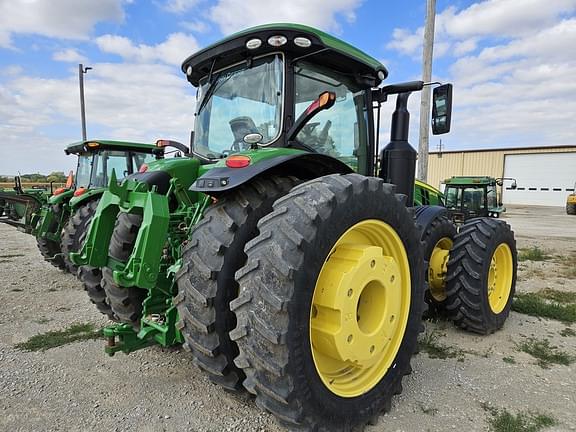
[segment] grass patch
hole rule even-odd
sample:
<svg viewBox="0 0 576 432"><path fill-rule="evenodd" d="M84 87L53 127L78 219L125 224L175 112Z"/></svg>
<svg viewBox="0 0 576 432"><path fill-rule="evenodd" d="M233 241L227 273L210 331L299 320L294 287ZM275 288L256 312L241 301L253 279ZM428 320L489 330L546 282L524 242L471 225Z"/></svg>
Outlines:
<svg viewBox="0 0 576 432"><path fill-rule="evenodd" d="M563 291L547 288L536 293L540 297L545 299L555 301L559 303L576 303L576 292L571 292Z"/></svg>
<svg viewBox="0 0 576 432"><path fill-rule="evenodd" d="M576 304L562 304L556 301L551 301L544 298L538 293L517 293L514 298L512 305L512 310L521 313L537 317L541 317L553 319L568 323L572 323L576 322Z"/></svg>
<svg viewBox="0 0 576 432"><path fill-rule="evenodd" d="M512 364L516 364L516 361L514 357L512 356L506 356L508 357L503 357L502 359L505 363Z"/></svg>
<svg viewBox="0 0 576 432"><path fill-rule="evenodd" d="M100 329L95 329L94 325L90 323L82 323L78 324L74 324L66 329L57 331L51 331L46 333L33 336L25 342L20 343L15 346L18 349L29 351L43 351L78 341L93 339L102 337Z"/></svg>
<svg viewBox="0 0 576 432"><path fill-rule="evenodd" d="M543 250L536 246L532 246L534 247L528 248L520 249L518 255L518 261L545 261L553 258Z"/></svg>
<svg viewBox="0 0 576 432"><path fill-rule="evenodd" d="M576 336L576 331L573 329L569 327L566 328L559 332L560 335L564 337Z"/></svg>
<svg viewBox="0 0 576 432"><path fill-rule="evenodd" d="M528 339L518 344L517 347L520 351L527 353L537 359L537 364L544 369L548 369L552 364L569 365L576 360L574 356L559 349L555 346L550 345L549 340L545 339L528 338Z"/></svg>
<svg viewBox="0 0 576 432"><path fill-rule="evenodd" d="M418 342L420 350L426 352L430 358L446 359L451 358L455 358L459 361L464 361L464 357L465 351L461 349L445 345L439 341L440 334L437 331L433 330L430 332L426 331L419 339Z"/></svg>
<svg viewBox="0 0 576 432"><path fill-rule="evenodd" d="M484 406L482 407L491 414L491 418L488 421L491 431L496 432L538 432L546 428L554 426L558 424L557 420L548 415L534 412L521 412L517 414L513 414L505 409L500 409Z"/></svg>

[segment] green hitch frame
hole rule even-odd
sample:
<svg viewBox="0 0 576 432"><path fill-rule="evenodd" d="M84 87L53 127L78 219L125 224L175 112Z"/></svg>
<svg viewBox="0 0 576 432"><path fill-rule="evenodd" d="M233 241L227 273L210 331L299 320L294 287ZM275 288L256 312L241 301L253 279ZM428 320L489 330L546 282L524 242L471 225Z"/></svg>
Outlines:
<svg viewBox="0 0 576 432"><path fill-rule="evenodd" d="M177 326L179 318L173 300L177 293L174 275L181 266L181 246L189 236L191 229L201 218L205 209L211 201L209 195L201 195L196 203L192 200L186 188L175 178L171 179L167 194L158 194L155 187L150 188L147 184L128 180L118 186L114 171L111 176L109 188L102 196L88 232L87 239L80 252L71 254L72 261L79 265L86 265L112 268L114 281L121 287L134 287L147 290L148 294L143 303L143 311L138 332L128 324L115 324L104 329L104 334L108 341L105 350L110 356L118 352L129 353L156 344L166 347L182 343L183 337ZM142 214L142 220L131 255L125 264L108 256L108 248L114 227L114 222L119 212ZM172 211L169 207L169 197L175 197L178 204Z"/></svg>

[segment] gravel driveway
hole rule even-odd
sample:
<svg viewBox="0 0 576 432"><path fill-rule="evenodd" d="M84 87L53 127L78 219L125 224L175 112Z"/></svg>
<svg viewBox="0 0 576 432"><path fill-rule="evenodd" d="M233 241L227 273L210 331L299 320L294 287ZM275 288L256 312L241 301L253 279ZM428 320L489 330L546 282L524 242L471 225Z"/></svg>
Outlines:
<svg viewBox="0 0 576 432"><path fill-rule="evenodd" d="M75 323L92 323L97 329L108 323L89 301L80 284L73 276L61 272L42 260L32 237L2 225L0 229L0 303L5 306L0 321L0 431L76 430L105 431L280 431L273 418L256 407L251 397L232 395L211 384L192 363L188 353L177 349L148 348L129 355L119 354L111 358L103 353L103 340L85 340L42 351L29 352L14 347L35 335L66 328ZM536 411L554 418L558 424L546 430L576 430L576 367L553 364L547 369L538 365L534 356L518 350L518 344L531 338L544 339L570 355L576 355L576 337L566 323L513 312L502 331L487 337L480 337L456 330L447 322L428 322L425 337L444 348L447 358L435 358L424 348L413 360L413 373L404 379L404 392L394 399L392 410L366 431L489 431L490 407L514 413ZM549 252L556 258L541 262L522 261L519 273L518 292L535 292L545 288L576 292L576 277L565 276L560 270L576 266L576 217L566 216L561 208L513 208L505 217L515 230L519 248L537 246Z"/></svg>

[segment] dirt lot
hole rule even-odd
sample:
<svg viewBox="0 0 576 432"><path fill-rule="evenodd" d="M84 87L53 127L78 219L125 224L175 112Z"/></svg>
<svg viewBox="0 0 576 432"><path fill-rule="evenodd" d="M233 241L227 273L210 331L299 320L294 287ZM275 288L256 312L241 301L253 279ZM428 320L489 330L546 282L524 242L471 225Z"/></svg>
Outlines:
<svg viewBox="0 0 576 432"><path fill-rule="evenodd" d="M271 416L261 412L249 397L233 396L212 385L192 363L186 351L150 348L128 355L104 356L102 340L86 340L43 351L27 352L14 347L35 335L68 327L74 323L92 323L98 328L107 323L89 302L78 281L41 260L33 238L5 226L0 226L0 304L4 305L0 319L0 430L21 431L43 430L146 431L171 430L212 431L280 431ZM545 339L568 355L576 355L576 326L513 312L502 331L485 338L458 331L446 322L427 323L426 346L413 360L414 372L404 380L404 393L395 398L392 410L366 431L482 431L490 429L491 408L515 413L533 411L550 416L558 423L546 430L576 430L576 362L568 366L555 364L543 369L532 356L517 347L531 338ZM576 293L576 217L566 216L561 208L513 208L505 217L516 232L519 248L539 247L551 256L545 261L521 261L517 289L521 292L536 292L546 288ZM434 355L430 347L440 348Z"/></svg>

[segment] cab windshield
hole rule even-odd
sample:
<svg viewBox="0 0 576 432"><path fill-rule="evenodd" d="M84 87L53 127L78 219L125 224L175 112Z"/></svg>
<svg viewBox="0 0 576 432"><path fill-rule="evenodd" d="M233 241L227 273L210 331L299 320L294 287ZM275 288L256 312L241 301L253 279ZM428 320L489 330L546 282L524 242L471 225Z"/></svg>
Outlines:
<svg viewBox="0 0 576 432"><path fill-rule="evenodd" d="M213 74L210 82L207 77L201 81L197 97L197 109L194 139L194 153L209 159L217 159L248 148L243 139L247 134L258 133L262 135L261 145L267 145L277 139L281 131L283 92L283 58L279 55L271 55L254 60L251 64L243 63Z"/></svg>
<svg viewBox="0 0 576 432"><path fill-rule="evenodd" d="M93 153L79 155L76 179L76 187L91 188L108 186L109 180L113 169L119 182L133 172L138 171L141 165L155 160L155 155L148 153L142 153L121 151L105 150Z"/></svg>

